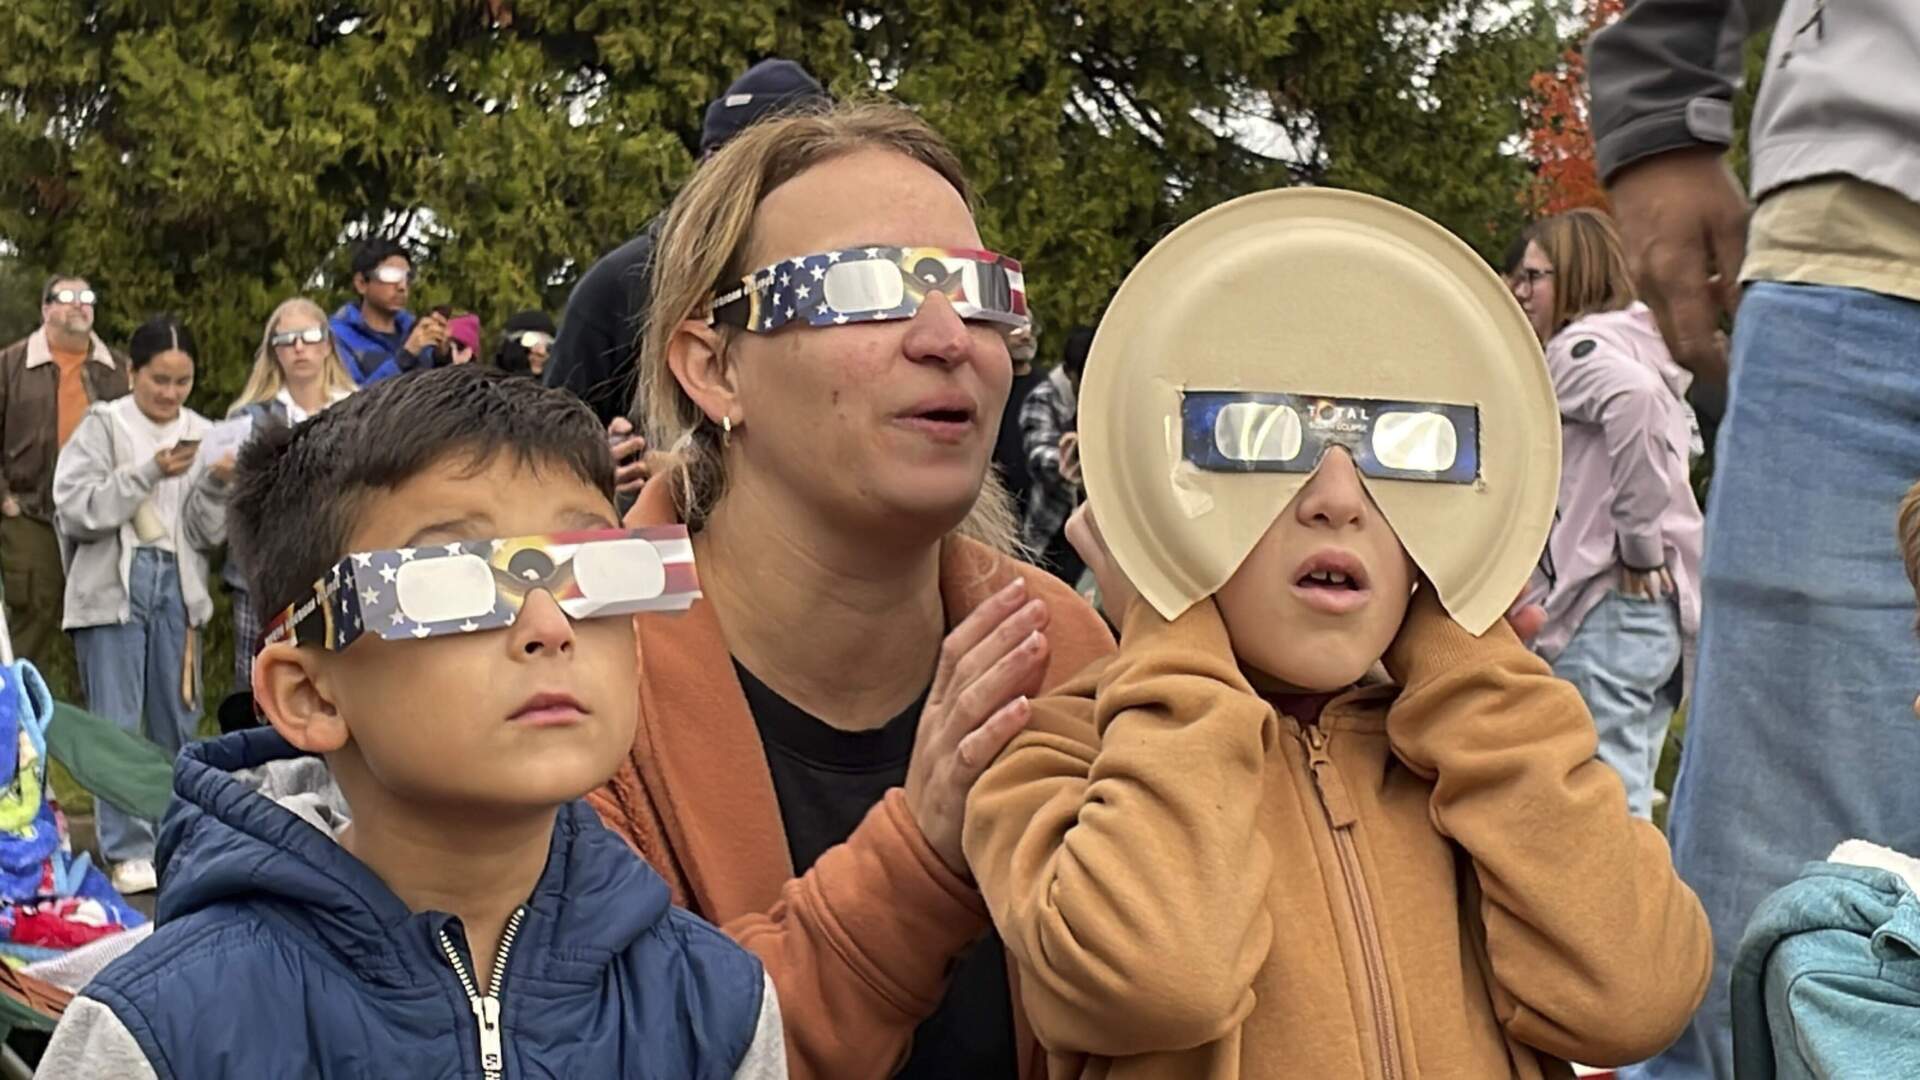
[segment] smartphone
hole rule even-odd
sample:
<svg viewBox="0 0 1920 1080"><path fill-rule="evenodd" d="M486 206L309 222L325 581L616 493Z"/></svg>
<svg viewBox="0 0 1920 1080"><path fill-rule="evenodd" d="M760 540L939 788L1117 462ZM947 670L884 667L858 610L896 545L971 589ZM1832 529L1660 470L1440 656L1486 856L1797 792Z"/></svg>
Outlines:
<svg viewBox="0 0 1920 1080"><path fill-rule="evenodd" d="M435 306L431 309L431 313L439 316L444 319L450 319L453 314L452 306L445 304Z"/></svg>
<svg viewBox="0 0 1920 1080"><path fill-rule="evenodd" d="M186 450L191 451L196 453L201 443L201 439L188 439L177 441L172 449L176 451Z"/></svg>

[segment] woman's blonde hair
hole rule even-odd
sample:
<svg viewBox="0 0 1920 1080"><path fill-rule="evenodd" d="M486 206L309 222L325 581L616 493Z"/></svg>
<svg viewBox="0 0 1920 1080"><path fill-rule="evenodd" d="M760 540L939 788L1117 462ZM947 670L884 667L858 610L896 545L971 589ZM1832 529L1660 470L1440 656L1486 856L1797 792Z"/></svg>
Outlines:
<svg viewBox="0 0 1920 1080"><path fill-rule="evenodd" d="M327 397L356 389L356 385L339 358L329 320L317 304L303 297L293 297L279 304L266 322L250 376L240 395L230 407L226 415L231 416L252 405L272 400L286 383L271 340L283 319L292 314L305 314L315 319L326 334L326 360L323 367L322 388Z"/></svg>
<svg viewBox="0 0 1920 1080"><path fill-rule="evenodd" d="M1538 244L1554 269L1554 302L1551 317L1551 333L1557 333L1573 321L1590 314L1625 309L1637 299L1622 242L1611 218L1596 209L1581 208L1542 220L1529 229L1529 237Z"/></svg>
<svg viewBox="0 0 1920 1080"><path fill-rule="evenodd" d="M648 444L671 450L680 473L677 495L685 523L697 531L726 490L727 476L720 430L683 389L667 362L668 345L682 321L707 319L713 293L755 269L745 265L755 212L770 191L819 164L859 151L877 149L904 155L941 175L972 208L975 198L959 161L942 137L911 111L885 102L854 102L809 110L753 124L707 160L673 202L656 245L652 298L639 358L640 376L637 396L645 403ZM1018 550L1017 523L1005 488L989 463L979 498L957 531L1007 554ZM729 327L716 327L725 348L736 332Z"/></svg>

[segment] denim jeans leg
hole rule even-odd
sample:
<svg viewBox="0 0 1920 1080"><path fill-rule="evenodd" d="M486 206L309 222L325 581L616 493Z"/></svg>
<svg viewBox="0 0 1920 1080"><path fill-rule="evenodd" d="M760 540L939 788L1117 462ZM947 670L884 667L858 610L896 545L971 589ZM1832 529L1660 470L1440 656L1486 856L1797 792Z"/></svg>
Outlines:
<svg viewBox="0 0 1920 1080"><path fill-rule="evenodd" d="M1673 710L1663 690L1680 661L1681 645L1678 610L1672 600L1651 601L1611 593L1590 611L1553 665L1556 675L1576 685L1593 716L1598 737L1598 756L1618 773L1625 785L1630 813L1643 819L1650 818L1654 766Z"/></svg>
<svg viewBox="0 0 1920 1080"><path fill-rule="evenodd" d="M142 550L141 555L152 558L151 590L146 599L148 631L145 712L147 737L173 758L197 736L199 718L200 656L196 652L193 676L195 692L193 705L184 704L181 695L183 664L188 633L188 621L177 563L170 555Z"/></svg>
<svg viewBox="0 0 1920 1080"><path fill-rule="evenodd" d="M1706 1002L1673 1048L1630 1073L1635 1077L1733 1080L1727 980L1742 932L1759 901L1847 838L1862 838L1909 852L1920 851L1920 788L1911 777L1920 755L1920 726L1910 708L1920 680L1913 593L1904 575L1894 528L1899 500L1920 475L1920 303L1853 289L1759 283L1746 290L1734 334L1731 402L1719 434L1707 522L1698 674L1668 828L1677 868L1705 905L1715 939L1715 969Z"/></svg>
<svg viewBox="0 0 1920 1080"><path fill-rule="evenodd" d="M146 637L145 623L132 618L125 624L83 628L72 632L90 712L112 721L129 733L140 735L144 708ZM110 864L154 856L155 824L124 812L104 800L95 800L95 819L101 855Z"/></svg>

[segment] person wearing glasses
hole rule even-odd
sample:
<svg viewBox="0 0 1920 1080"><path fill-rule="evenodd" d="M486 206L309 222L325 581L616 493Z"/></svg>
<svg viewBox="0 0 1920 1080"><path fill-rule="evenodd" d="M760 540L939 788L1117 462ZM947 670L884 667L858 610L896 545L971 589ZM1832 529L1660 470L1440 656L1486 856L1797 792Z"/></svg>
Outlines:
<svg viewBox="0 0 1920 1080"><path fill-rule="evenodd" d="M110 350L93 331L97 294L85 278L64 273L48 280L42 294L43 326L0 352L0 565L7 619L16 652L37 662L53 678L61 680L67 664L55 662L55 653L71 657L71 648L60 629L65 577L53 523L52 483L57 456L93 403L117 398L129 392L131 368L126 355ZM54 685L55 696L70 696L78 688Z"/></svg>
<svg viewBox="0 0 1920 1080"><path fill-rule="evenodd" d="M494 353L494 366L507 373L539 380L545 371L556 334L555 325L551 317L539 309L517 312L508 319Z"/></svg>
<svg viewBox="0 0 1920 1080"><path fill-rule="evenodd" d="M1655 772L1681 689L1673 678L1699 627L1703 517L1689 480L1696 431L1684 397L1693 377L1670 355L1649 306L1637 301L1621 242L1610 217L1586 208L1545 219L1530 228L1521 262L1508 281L1544 347L1562 418L1563 462L1556 520L1529 599L1544 605L1549 619L1533 647L1579 689L1596 721L1600 757L1621 775L1634 816L1650 818Z"/></svg>
<svg viewBox="0 0 1920 1080"><path fill-rule="evenodd" d="M387 238L374 238L357 245L352 260L352 285L361 300L344 305L332 315L331 326L338 356L357 384L362 386L414 370L430 368L436 364L436 352L446 347L449 316L437 310L419 319L405 309L412 281L411 259L404 248Z"/></svg>
<svg viewBox="0 0 1920 1080"><path fill-rule="evenodd" d="M267 321L247 384L228 410L227 418L250 417L256 432L269 423L296 426L348 396L355 388L354 380L339 358L328 319L318 305L303 297L293 297L279 304ZM233 598L235 645L234 690L243 692L250 687L252 661L257 650L261 619L246 589L246 573L238 552L230 552L222 567L222 578Z"/></svg>

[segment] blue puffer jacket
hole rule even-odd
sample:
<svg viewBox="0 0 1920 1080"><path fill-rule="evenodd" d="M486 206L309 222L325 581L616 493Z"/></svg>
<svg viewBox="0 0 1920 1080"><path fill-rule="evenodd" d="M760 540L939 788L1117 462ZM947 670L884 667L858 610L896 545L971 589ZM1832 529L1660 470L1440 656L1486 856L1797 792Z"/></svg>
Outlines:
<svg viewBox="0 0 1920 1080"><path fill-rule="evenodd" d="M1809 864L1798 878L1760 903L1741 941L1731 978L1735 1071L1740 1080L1794 1080L1920 1077L1920 896L1920 861L1862 841L1849 841L1837 848L1829 862Z"/></svg>
<svg viewBox="0 0 1920 1080"><path fill-rule="evenodd" d="M256 790L271 763L316 764L269 729L256 729L197 744L182 752L158 850L162 884L155 935L96 977L77 1001L93 998L111 1009L160 1078L352 1077L471 1078L722 1078L776 1074L742 1067L749 1051L766 1045L761 964L713 927L671 904L665 884L579 801L560 810L547 866L525 908L505 961L498 1015L502 1068L483 1071L478 1011L444 951L443 929L470 970L459 920L441 912L412 913L374 873L318 828Z"/></svg>
<svg viewBox="0 0 1920 1080"><path fill-rule="evenodd" d="M364 386L404 373L433 367L435 350L429 346L416 355L404 352L390 340L375 333L366 323L359 304L348 303L337 310L330 319L337 352L349 373L359 385ZM395 317L395 340L403 344L414 326L415 315L402 310Z"/></svg>

